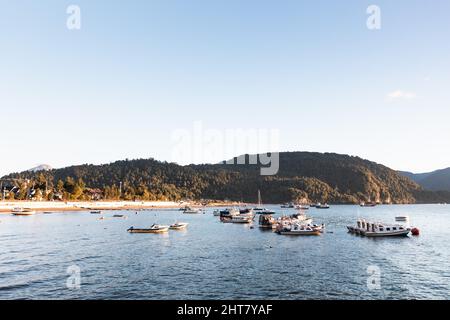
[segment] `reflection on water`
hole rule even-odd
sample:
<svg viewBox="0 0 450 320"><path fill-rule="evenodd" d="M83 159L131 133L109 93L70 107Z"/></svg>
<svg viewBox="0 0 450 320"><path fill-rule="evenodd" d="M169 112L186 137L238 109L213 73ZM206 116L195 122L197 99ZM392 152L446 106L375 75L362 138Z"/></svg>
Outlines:
<svg viewBox="0 0 450 320"><path fill-rule="evenodd" d="M34 215L30 217L0 216L0 298L5 299L182 299L436 299L450 299L450 250L447 245L450 241L450 206L438 205L419 205L415 206L381 206L373 208L362 208L358 206L334 206L328 210L310 209L308 214L314 217L316 223L326 223L327 232L317 237L288 237L247 225L223 224L212 214L213 208L205 215L184 215L178 211L142 211L137 214L133 211L107 212L103 221L88 213L72 212ZM412 224L420 228L422 236L406 238L365 238L346 233L346 224L354 224L356 217L366 217L375 220L393 222L397 215L410 215ZM154 223L171 224L176 221L189 222L188 229L161 234L130 234L125 231L130 227L147 227ZM70 266L80 267L80 289L67 289L67 280L71 275L67 271ZM380 290L369 290L367 285L372 265L379 271ZM295 212L272 206L270 208L286 214ZM124 214L129 218L112 218L113 214Z"/></svg>

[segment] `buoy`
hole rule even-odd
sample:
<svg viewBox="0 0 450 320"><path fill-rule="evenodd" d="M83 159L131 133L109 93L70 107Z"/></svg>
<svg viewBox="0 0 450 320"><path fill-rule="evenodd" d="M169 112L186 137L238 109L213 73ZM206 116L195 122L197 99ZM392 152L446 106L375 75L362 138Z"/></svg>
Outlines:
<svg viewBox="0 0 450 320"><path fill-rule="evenodd" d="M414 236L419 236L420 232L418 228L412 228L411 230L411 234Z"/></svg>

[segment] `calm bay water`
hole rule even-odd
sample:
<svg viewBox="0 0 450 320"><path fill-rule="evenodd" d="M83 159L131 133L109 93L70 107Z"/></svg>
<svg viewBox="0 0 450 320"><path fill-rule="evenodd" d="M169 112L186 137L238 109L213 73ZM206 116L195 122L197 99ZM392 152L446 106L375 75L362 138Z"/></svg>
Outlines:
<svg viewBox="0 0 450 320"><path fill-rule="evenodd" d="M373 208L361 208L357 206L333 206L328 210L309 209L308 215L314 216L314 223L326 223L327 233L317 237L289 237L262 230L245 225L223 224L211 213L213 209L202 215L185 215L178 211L124 211L106 212L104 221L88 212L67 212L48 215L40 214L30 217L0 215L0 299L450 299L450 205L415 205L411 206L380 206ZM347 234L345 225L354 223L358 216L391 223L397 215L410 215L411 224L420 228L420 237L372 239ZM191 223L186 231L171 231L167 234L127 234L126 229L131 226L146 227L153 223L170 224L178 220ZM367 284L369 265L380 269L381 290L369 290ZM66 269L71 266L79 266L81 283L80 289L68 289L66 283L70 275ZM281 213L290 214L295 211L274 206L267 206ZM112 218L117 213L126 215L128 219Z"/></svg>

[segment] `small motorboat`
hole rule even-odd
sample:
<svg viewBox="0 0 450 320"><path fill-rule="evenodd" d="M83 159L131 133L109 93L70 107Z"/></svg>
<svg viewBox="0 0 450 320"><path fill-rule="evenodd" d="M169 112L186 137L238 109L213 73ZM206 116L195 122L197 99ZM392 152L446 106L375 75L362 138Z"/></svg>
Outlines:
<svg viewBox="0 0 450 320"><path fill-rule="evenodd" d="M310 207L306 205L297 205L295 208L295 209L300 210L309 210Z"/></svg>
<svg viewBox="0 0 450 320"><path fill-rule="evenodd" d="M254 218L254 215L238 214L239 215L225 216L221 216L220 220L224 223L252 223Z"/></svg>
<svg viewBox="0 0 450 320"><path fill-rule="evenodd" d="M303 225L296 223L283 227L277 229L277 232L282 235L300 235L305 236L314 235L316 236L321 234L321 231L318 230L312 227L307 225Z"/></svg>
<svg viewBox="0 0 450 320"><path fill-rule="evenodd" d="M178 222L177 223L170 225L170 227L169 228L173 230L181 230L186 229L186 228L188 225L188 223Z"/></svg>
<svg viewBox="0 0 450 320"><path fill-rule="evenodd" d="M200 214L202 212L201 209L196 208L186 207L183 212L185 214Z"/></svg>
<svg viewBox="0 0 450 320"><path fill-rule="evenodd" d="M295 205L292 203L284 203L286 204L283 204L282 203L281 208L295 208Z"/></svg>
<svg viewBox="0 0 450 320"><path fill-rule="evenodd" d="M374 202L361 202L360 205L362 207L374 207L378 204Z"/></svg>
<svg viewBox="0 0 450 320"><path fill-rule="evenodd" d="M13 215L20 216L30 216L35 214L36 212L32 210L28 209L25 209L20 207L15 207L17 208L13 208L12 213Z"/></svg>
<svg viewBox="0 0 450 320"><path fill-rule="evenodd" d="M130 227L127 231L130 233L163 233L168 232L169 228L169 226L160 225L156 224L154 224L149 228L138 228Z"/></svg>
<svg viewBox="0 0 450 320"><path fill-rule="evenodd" d="M325 203L325 204L318 203L316 206L317 209L329 209L330 207L329 205Z"/></svg>
<svg viewBox="0 0 450 320"><path fill-rule="evenodd" d="M89 213L93 214L101 214L103 213L99 210L94 210Z"/></svg>
<svg viewBox="0 0 450 320"><path fill-rule="evenodd" d="M126 216L122 214L114 214L113 217L116 218L126 218Z"/></svg>

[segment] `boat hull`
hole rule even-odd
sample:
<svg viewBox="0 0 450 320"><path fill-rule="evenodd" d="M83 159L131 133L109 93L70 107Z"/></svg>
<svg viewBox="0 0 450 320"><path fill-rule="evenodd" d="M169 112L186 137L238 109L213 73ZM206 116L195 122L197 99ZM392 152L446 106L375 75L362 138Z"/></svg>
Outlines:
<svg viewBox="0 0 450 320"><path fill-rule="evenodd" d="M32 211L28 211L30 212L13 212L12 214L16 216L30 216L35 215L36 212Z"/></svg>
<svg viewBox="0 0 450 320"><path fill-rule="evenodd" d="M285 235L302 236L317 236L321 234L321 232L319 231L281 231L279 232L281 235Z"/></svg>

